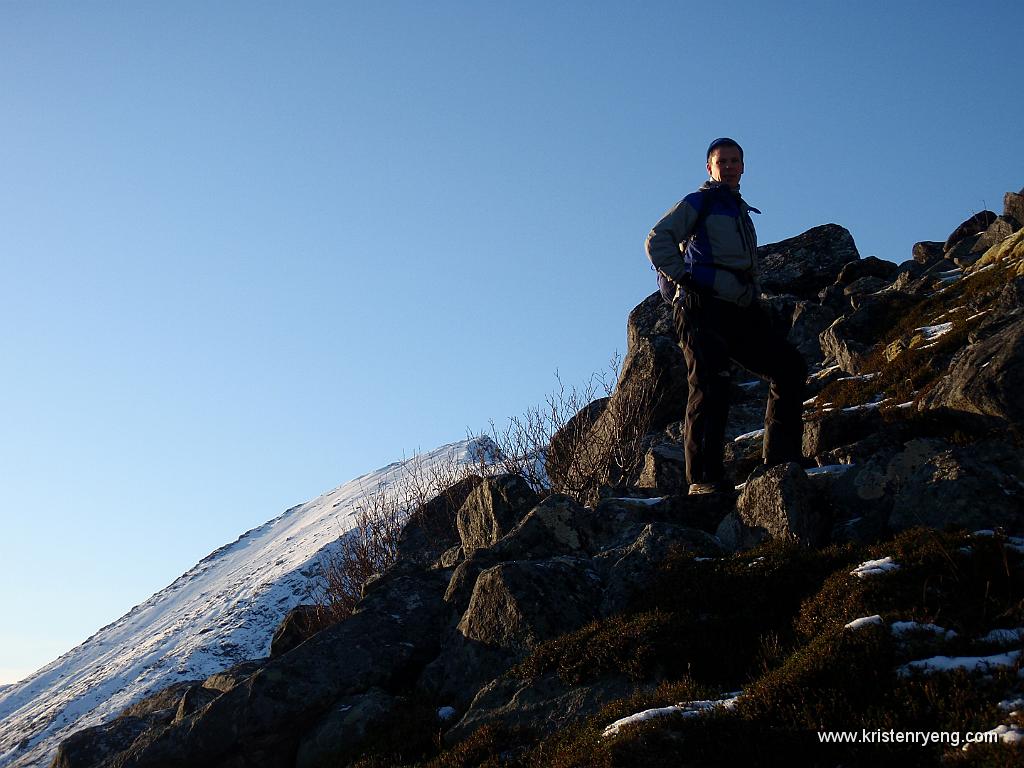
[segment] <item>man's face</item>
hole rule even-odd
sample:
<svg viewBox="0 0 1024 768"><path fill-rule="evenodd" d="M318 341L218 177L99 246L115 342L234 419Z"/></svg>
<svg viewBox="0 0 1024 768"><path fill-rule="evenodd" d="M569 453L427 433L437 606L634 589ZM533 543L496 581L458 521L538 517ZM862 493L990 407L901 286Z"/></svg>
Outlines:
<svg viewBox="0 0 1024 768"><path fill-rule="evenodd" d="M733 189L738 189L744 166L740 150L735 146L723 146L714 148L708 160L707 169L711 179L715 181L723 182Z"/></svg>

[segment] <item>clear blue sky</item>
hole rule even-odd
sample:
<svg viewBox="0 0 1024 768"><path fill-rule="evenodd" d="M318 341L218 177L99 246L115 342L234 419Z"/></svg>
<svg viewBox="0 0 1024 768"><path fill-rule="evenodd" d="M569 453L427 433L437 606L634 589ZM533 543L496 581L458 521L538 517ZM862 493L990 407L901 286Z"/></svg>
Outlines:
<svg viewBox="0 0 1024 768"><path fill-rule="evenodd" d="M1024 187L1019 55L1024 16L1020 3L394 2L25 2L0 2L0 412L3 439L0 448L0 683L41 666L163 587L207 553L286 509L367 471L520 414L555 388L555 373L579 385L625 347L625 317L655 286L641 247L646 232L667 208L702 182L705 145L715 136L732 135L746 148L745 197L765 212L757 221L761 243L775 241L831 221L850 228L862 253L903 262L917 239L943 239L962 220L984 206L1001 212L1003 192Z"/></svg>

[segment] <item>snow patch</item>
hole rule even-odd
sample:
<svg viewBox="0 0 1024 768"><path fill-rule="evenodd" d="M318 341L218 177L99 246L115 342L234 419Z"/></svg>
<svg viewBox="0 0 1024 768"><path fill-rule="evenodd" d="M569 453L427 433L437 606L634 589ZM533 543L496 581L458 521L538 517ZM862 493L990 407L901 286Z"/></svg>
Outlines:
<svg viewBox="0 0 1024 768"><path fill-rule="evenodd" d="M987 656L954 657L944 656L937 656L926 659L909 662L897 669L897 674L903 677L908 676L914 672L921 672L927 674L957 670L986 673L1001 668L1015 666L1021 655L1021 651L1014 651L1005 653Z"/></svg>
<svg viewBox="0 0 1024 768"><path fill-rule="evenodd" d="M829 475L843 475L855 466L851 464L834 464L810 468L805 471L808 476Z"/></svg>
<svg viewBox="0 0 1024 768"><path fill-rule="evenodd" d="M890 629L893 636L901 639L909 635L922 634L932 634L944 640L951 640L957 636L956 632L931 623L923 623L908 621L898 621L891 624Z"/></svg>
<svg viewBox="0 0 1024 768"><path fill-rule="evenodd" d="M867 561L857 566L850 574L862 578L881 574L899 569L900 565L894 562L891 556L880 559Z"/></svg>
<svg viewBox="0 0 1024 768"><path fill-rule="evenodd" d="M844 629L857 630L867 626L881 626L883 623L882 619L880 615L871 615L873 616L862 617L854 620L844 625Z"/></svg>
<svg viewBox="0 0 1024 768"><path fill-rule="evenodd" d="M603 738L607 738L617 735L620 730L628 726L658 718L674 715L685 717L695 717L706 713L718 707L728 710L735 707L742 692L734 692L719 700L703 700L687 702L660 708L649 709L620 719L607 726L603 733Z"/></svg>
<svg viewBox="0 0 1024 768"><path fill-rule="evenodd" d="M995 629L991 631L983 637L979 639L980 642L1000 646L1010 645L1021 642L1024 638L1024 628L1015 628L1013 629Z"/></svg>
<svg viewBox="0 0 1024 768"><path fill-rule="evenodd" d="M762 427L762 429L757 430L740 435L734 438L734 442L738 442L746 440L754 439L763 437L765 431Z"/></svg>

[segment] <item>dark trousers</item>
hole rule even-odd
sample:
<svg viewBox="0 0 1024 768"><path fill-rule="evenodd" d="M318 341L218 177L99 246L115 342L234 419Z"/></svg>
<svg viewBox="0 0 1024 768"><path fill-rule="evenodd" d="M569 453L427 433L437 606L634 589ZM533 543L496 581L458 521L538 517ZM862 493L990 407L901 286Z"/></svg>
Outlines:
<svg viewBox="0 0 1024 768"><path fill-rule="evenodd" d="M685 418L685 454L688 483L714 483L723 479L724 438L729 406L730 363L734 362L770 384L769 395L765 417L763 452L765 463L771 465L800 459L802 450L802 412L808 367L799 352L772 328L768 316L757 303L745 308L725 301L704 298L696 307L675 307L674 318L679 341L687 364L689 392Z"/></svg>

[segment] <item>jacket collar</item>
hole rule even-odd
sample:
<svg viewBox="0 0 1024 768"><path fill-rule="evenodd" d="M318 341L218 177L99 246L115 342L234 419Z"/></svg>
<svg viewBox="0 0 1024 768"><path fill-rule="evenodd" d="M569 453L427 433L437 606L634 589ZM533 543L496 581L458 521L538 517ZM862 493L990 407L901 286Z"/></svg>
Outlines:
<svg viewBox="0 0 1024 768"><path fill-rule="evenodd" d="M700 192L713 191L717 192L724 191L729 193L749 211L760 215L761 211L749 205L742 197L739 189L732 189L727 183L711 180L707 180L700 188Z"/></svg>

